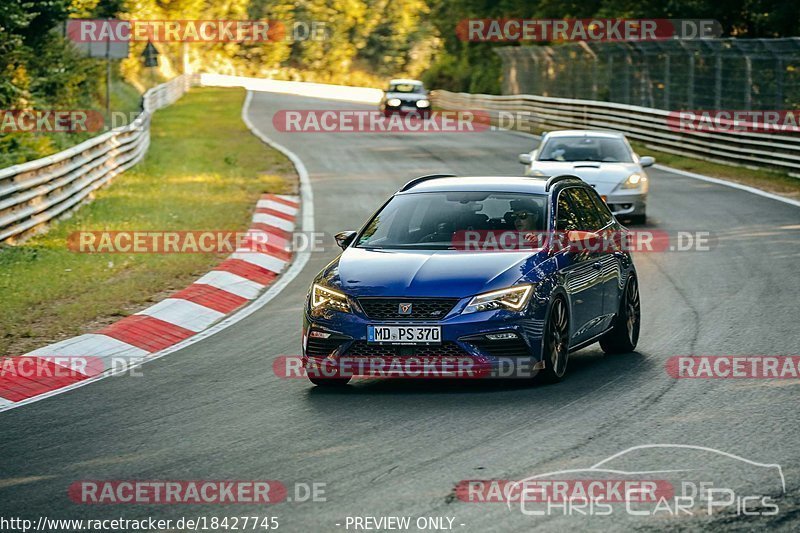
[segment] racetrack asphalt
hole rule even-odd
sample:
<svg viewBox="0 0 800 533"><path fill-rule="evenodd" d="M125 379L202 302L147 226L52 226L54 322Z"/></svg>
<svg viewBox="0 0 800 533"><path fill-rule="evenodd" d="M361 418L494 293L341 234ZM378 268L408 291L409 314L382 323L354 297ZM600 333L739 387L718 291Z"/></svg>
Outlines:
<svg viewBox="0 0 800 533"><path fill-rule="evenodd" d="M790 355L799 353L800 209L732 188L650 169L649 229L711 232L711 250L635 254L643 306L642 335L636 353L605 357L596 344L571 355L568 379L557 385L465 381L358 380L343 390L316 389L305 380L276 378L272 364L277 356L299 354L302 304L312 277L338 253L334 246L313 254L303 271L272 302L222 332L138 369L142 376L115 377L0 414L0 516L80 518L277 515L282 531L344 531L346 516L451 516L458 531L562 530L576 527L596 530L691 528L759 529L767 525L796 530L800 521L800 380L674 379L664 370L667 358L678 355ZM453 496L454 484L465 479L514 479L562 469L588 467L631 446L654 443L704 446L762 463L780 464L786 481L786 494L774 493L773 472L737 468L738 461L704 461L732 486L772 490L781 511L772 517L714 516L633 518L621 512L607 517L562 516L532 517L500 504L463 503ZM313 188L316 230L330 234L357 227L406 181L421 174L520 175L517 153L532 149L535 138L512 132L421 134L280 133L273 127L271 116L281 109L365 109L362 105L256 92L249 117L265 135L297 154L307 167ZM66 495L70 483L83 480L276 479L289 486L298 482L325 483L326 502L282 502L271 507L188 505L76 505Z"/></svg>

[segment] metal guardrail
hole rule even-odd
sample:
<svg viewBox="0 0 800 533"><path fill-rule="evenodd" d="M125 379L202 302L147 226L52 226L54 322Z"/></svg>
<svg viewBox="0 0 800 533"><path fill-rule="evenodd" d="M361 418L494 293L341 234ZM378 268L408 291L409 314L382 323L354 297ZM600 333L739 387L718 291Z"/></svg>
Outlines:
<svg viewBox="0 0 800 533"><path fill-rule="evenodd" d="M608 102L525 95L493 95L458 93L441 90L431 92L434 107L455 111L482 110L489 114L493 123L521 131L534 132L552 129L590 129L620 131L630 139L641 142L651 149L708 161L751 168L768 168L786 170L791 176L800 177L800 135L786 135L738 131L681 131L676 128L673 119L668 122L670 111Z"/></svg>
<svg viewBox="0 0 800 533"><path fill-rule="evenodd" d="M199 85L203 86L226 87L242 87L250 91L257 91L279 93L331 100L374 104L378 104L384 94L381 89L306 82L288 81L260 78L214 74L199 74Z"/></svg>
<svg viewBox="0 0 800 533"><path fill-rule="evenodd" d="M188 90L192 80L190 76L179 76L146 92L143 96L143 110L134 121L127 125L114 129L54 155L5 168L0 170L0 242L15 242L34 232L44 224L74 209L87 199L92 192L106 184L116 176L137 163L146 153L150 139L150 120L153 112L174 102Z"/></svg>

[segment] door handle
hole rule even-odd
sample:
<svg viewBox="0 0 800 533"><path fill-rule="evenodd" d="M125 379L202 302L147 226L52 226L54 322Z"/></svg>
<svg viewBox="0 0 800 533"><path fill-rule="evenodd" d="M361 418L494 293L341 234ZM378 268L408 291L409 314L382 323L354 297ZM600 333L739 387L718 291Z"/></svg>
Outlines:
<svg viewBox="0 0 800 533"><path fill-rule="evenodd" d="M602 265L601 262L597 261L592 264L592 267L597 270L601 270L602 269Z"/></svg>

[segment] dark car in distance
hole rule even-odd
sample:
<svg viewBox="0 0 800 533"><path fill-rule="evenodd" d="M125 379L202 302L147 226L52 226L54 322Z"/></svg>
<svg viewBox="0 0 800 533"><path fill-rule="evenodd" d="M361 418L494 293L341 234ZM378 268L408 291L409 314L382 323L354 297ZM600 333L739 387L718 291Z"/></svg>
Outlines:
<svg viewBox="0 0 800 533"><path fill-rule="evenodd" d="M430 102L427 91L421 81L409 79L392 79L384 93L379 105L379 109L387 116L395 113L406 114L417 114L422 117L428 117L430 114Z"/></svg>

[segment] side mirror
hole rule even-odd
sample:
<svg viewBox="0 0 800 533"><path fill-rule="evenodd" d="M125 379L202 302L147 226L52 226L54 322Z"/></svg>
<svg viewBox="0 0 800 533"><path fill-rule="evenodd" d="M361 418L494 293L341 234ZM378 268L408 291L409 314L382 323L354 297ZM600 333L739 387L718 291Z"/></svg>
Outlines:
<svg viewBox="0 0 800 533"><path fill-rule="evenodd" d="M642 156L639 160L641 166L644 167L648 167L652 166L655 162L655 158L651 156Z"/></svg>
<svg viewBox="0 0 800 533"><path fill-rule="evenodd" d="M342 231L344 232L337 233L334 237L338 246L344 250L352 243L357 234L357 231Z"/></svg>
<svg viewBox="0 0 800 533"><path fill-rule="evenodd" d="M519 157L519 162L524 165L530 165L532 162L532 158L530 154L528 153L522 153L524 154L519 154L518 159Z"/></svg>

